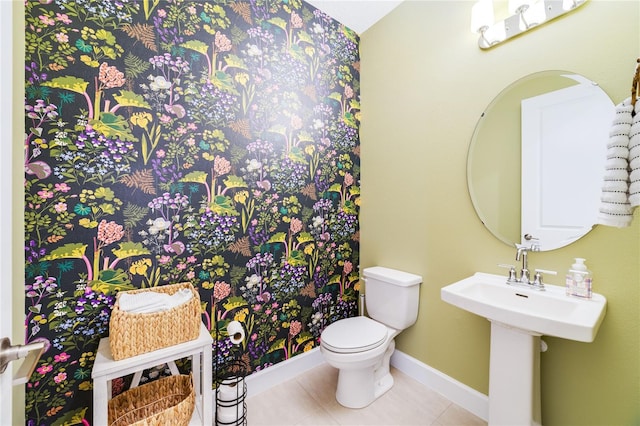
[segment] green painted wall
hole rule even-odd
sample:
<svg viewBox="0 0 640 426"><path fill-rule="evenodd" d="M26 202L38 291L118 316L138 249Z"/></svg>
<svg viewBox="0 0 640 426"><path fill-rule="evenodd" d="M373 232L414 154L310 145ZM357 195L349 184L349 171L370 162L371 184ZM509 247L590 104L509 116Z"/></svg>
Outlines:
<svg viewBox="0 0 640 426"><path fill-rule="evenodd" d="M440 301L440 288L478 271L502 273L497 263L514 262L515 250L493 237L476 217L466 186L466 153L478 117L495 95L510 83L530 73L550 69L572 70L600 83L616 104L628 96L636 60L640 54L640 1L590 1L576 12L486 52L477 48L477 37L469 32L471 1L406 1L361 36L362 125L361 130L362 190L361 229L361 268L378 264L423 275L418 323L397 337L398 349L482 392L488 392L489 322ZM580 241L561 249L530 255L531 266L563 272L575 257L586 257L594 275L594 289L608 298L608 313L594 343L587 344L545 337L550 349L542 355L542 397L544 425L626 425L640 421L640 219L637 211L631 228L620 229L598 226ZM562 277L550 277L548 283L562 284Z"/></svg>

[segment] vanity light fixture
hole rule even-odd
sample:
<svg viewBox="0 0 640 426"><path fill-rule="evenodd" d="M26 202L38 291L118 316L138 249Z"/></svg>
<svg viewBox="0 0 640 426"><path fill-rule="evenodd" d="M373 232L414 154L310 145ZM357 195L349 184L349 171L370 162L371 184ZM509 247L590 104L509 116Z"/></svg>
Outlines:
<svg viewBox="0 0 640 426"><path fill-rule="evenodd" d="M494 21L494 15L493 0L479 0L472 6L471 31L480 35L478 42L480 49L487 49L574 10L583 5L588 0L508 0L508 10L511 15L500 21Z"/></svg>

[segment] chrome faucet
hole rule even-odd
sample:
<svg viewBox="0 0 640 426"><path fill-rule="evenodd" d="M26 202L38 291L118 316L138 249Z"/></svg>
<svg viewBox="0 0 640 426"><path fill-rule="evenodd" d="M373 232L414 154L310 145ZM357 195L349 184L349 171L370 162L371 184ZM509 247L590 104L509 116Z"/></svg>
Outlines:
<svg viewBox="0 0 640 426"><path fill-rule="evenodd" d="M522 261L522 266L519 278L514 266L507 264L499 264L498 266L509 269L508 273L507 284L521 285L523 284L543 292L545 289L542 279L542 273L556 275L556 272L542 269L535 269L535 275L532 281L528 263L528 252L533 251L539 251L539 245L534 244L530 248L524 245L516 244L517 251L516 256L516 261Z"/></svg>
<svg viewBox="0 0 640 426"><path fill-rule="evenodd" d="M528 254L529 248L523 245L516 245L517 251L516 257L516 261L522 260L522 267L520 277L517 281L522 283L529 284L530 282L530 273L528 267Z"/></svg>

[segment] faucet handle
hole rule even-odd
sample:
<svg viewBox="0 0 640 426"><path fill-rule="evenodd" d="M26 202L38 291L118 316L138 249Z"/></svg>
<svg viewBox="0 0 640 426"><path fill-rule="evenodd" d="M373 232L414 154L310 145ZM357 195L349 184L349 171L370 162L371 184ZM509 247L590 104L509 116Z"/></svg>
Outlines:
<svg viewBox="0 0 640 426"><path fill-rule="evenodd" d="M542 273L553 275L557 275L557 273L558 272L549 270L539 269L536 268L535 271L534 280L531 284L535 287L540 291L545 291L544 284L542 281Z"/></svg>
<svg viewBox="0 0 640 426"><path fill-rule="evenodd" d="M515 266L510 264L498 264L499 267L508 269L508 277L507 282L509 283L518 281L517 280Z"/></svg>

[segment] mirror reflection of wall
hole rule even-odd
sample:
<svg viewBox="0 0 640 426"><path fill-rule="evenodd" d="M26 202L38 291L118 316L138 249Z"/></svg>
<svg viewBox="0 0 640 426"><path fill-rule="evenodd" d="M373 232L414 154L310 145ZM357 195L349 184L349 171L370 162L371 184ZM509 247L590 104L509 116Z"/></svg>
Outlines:
<svg viewBox="0 0 640 426"><path fill-rule="evenodd" d="M492 234L509 245L523 242L523 235L529 233L538 238L541 250L550 250L567 245L588 232L594 223L597 212L600 184L588 191L581 187L558 199L558 190L553 201L544 201L545 189L576 187L576 180L557 181L564 176L574 176L569 167L587 164L584 159L590 159L603 166L588 165L598 180L603 172L608 134L614 107L613 102L597 85L574 73L563 71L546 71L532 74L517 81L506 88L492 101L479 120L471 140L467 168L468 187L473 204L479 217ZM521 104L523 100L566 89L580 84L588 85L590 91L596 91L595 102L592 106L582 106L572 109L576 111L593 110L596 118L582 117L559 120L555 117L562 111L550 109L539 114L539 126L546 127L551 122L565 126L578 126L582 131L570 131L576 135L570 142L580 145L580 152L572 157L561 159L549 157L542 163L536 151L525 153L526 163L541 171L557 171L559 163L564 165L559 173L552 175L546 172L532 179L540 185L538 189L527 186L525 197L522 197L522 186ZM576 202L577 198L581 200L592 199L593 219L569 221L560 212L569 210L566 203ZM525 202L525 210L534 217L538 227L528 232L522 229L522 212L521 202ZM532 132L529 128L526 133L535 133L535 139L544 133L560 134L560 140L568 138L566 129L559 132L539 131ZM545 153L569 149L563 145L549 148ZM550 204L559 208L540 212L538 207ZM560 218L564 229L562 233L554 232ZM526 172L530 178L532 172Z"/></svg>

